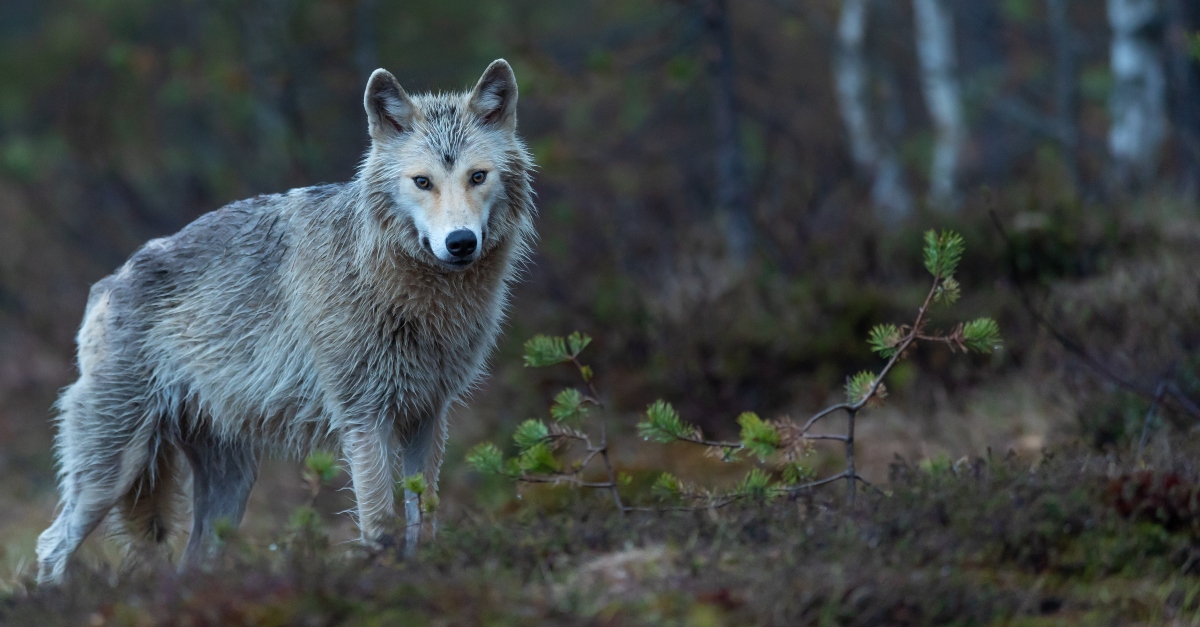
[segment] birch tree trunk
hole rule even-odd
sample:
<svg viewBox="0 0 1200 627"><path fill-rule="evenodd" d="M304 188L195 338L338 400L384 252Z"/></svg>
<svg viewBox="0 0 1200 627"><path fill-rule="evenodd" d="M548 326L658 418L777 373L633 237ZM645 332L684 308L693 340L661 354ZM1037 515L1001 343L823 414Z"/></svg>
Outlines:
<svg viewBox="0 0 1200 627"><path fill-rule="evenodd" d="M895 223L913 213L911 197L904 181L902 169L895 153L886 142L878 139L874 128L870 92L871 77L865 47L868 0L843 0L837 32L838 48L835 58L834 76L840 111L848 134L852 157L857 166L872 179L872 198L876 213L884 222Z"/></svg>
<svg viewBox="0 0 1200 627"><path fill-rule="evenodd" d="M1114 165L1116 183L1124 189L1147 184L1154 176L1167 129L1166 80L1158 44L1153 35L1155 21L1160 18L1158 2L1154 0L1107 0L1108 18L1113 32L1110 57L1113 85L1110 104L1112 123L1109 134L1109 146Z"/></svg>
<svg viewBox="0 0 1200 627"><path fill-rule="evenodd" d="M710 73L713 80L713 110L716 139L716 186L717 206L723 222L727 252L735 261L744 261L749 255L753 240L753 226L748 210L745 160L743 155L738 121L737 100L735 88L732 32L726 0L706 0L704 10L705 25L710 41Z"/></svg>
<svg viewBox="0 0 1200 627"><path fill-rule="evenodd" d="M929 203L936 208L951 209L957 205L957 182L960 157L966 136L959 83L956 74L956 50L952 15L943 0L913 0L917 50L926 105L935 127L935 148L930 173Z"/></svg>

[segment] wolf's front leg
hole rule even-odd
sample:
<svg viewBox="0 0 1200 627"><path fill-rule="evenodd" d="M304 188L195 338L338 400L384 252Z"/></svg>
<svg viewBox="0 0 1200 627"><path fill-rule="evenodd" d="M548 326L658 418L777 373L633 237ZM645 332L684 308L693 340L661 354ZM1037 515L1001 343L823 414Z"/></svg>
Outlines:
<svg viewBox="0 0 1200 627"><path fill-rule="evenodd" d="M390 434L381 428L364 426L348 428L342 435L344 454L349 463L355 495L361 535L364 545L377 549L382 546L386 532L392 527L395 518L394 497L393 457L389 438Z"/></svg>
<svg viewBox="0 0 1200 627"><path fill-rule="evenodd" d="M436 498L437 485L446 439L447 430L446 413L444 409L428 419L423 420L405 442L402 457L402 476L407 477L419 473L424 475L427 486L426 499ZM405 494L406 541L405 548L405 556L412 556L417 549L421 532L423 514L420 510L421 503L416 494L406 489ZM435 516L430 516L431 528L435 535L437 524Z"/></svg>

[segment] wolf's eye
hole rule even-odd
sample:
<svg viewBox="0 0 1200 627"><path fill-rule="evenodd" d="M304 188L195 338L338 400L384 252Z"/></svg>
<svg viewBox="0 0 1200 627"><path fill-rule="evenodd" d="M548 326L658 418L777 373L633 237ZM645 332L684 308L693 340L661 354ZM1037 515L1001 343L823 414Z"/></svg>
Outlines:
<svg viewBox="0 0 1200 627"><path fill-rule="evenodd" d="M476 185L482 184L486 179L487 173L484 171L478 171L473 173L471 177L472 182Z"/></svg>
<svg viewBox="0 0 1200 627"><path fill-rule="evenodd" d="M429 190L432 186L430 181L427 177L423 176L418 176L413 179L417 187L424 190Z"/></svg>

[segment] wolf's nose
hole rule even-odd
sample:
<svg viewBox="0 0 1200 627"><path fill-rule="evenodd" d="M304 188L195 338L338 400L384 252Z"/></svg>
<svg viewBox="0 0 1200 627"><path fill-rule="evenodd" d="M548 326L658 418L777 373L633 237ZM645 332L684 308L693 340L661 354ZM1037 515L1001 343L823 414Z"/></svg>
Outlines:
<svg viewBox="0 0 1200 627"><path fill-rule="evenodd" d="M477 249L477 239L475 235L471 230L465 229L460 229L452 232L447 236L445 244L447 249L451 255L460 258L464 258L472 254Z"/></svg>

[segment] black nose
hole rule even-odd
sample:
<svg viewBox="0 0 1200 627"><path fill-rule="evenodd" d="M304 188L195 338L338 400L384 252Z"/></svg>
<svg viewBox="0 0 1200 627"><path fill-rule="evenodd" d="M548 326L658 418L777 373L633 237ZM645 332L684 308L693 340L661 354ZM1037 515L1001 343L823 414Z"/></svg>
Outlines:
<svg viewBox="0 0 1200 627"><path fill-rule="evenodd" d="M477 249L477 239L475 235L471 230L465 229L460 229L452 232L448 235L445 242L447 250L454 256L460 258L464 258L469 256Z"/></svg>

